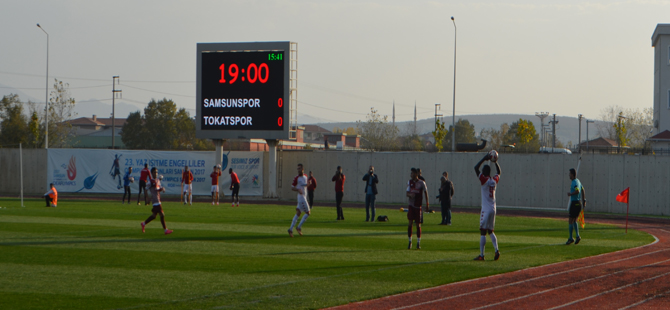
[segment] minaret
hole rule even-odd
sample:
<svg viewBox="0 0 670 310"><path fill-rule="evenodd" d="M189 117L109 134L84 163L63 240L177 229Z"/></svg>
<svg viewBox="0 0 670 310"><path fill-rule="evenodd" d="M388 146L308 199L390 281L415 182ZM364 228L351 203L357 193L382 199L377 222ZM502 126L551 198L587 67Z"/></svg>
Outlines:
<svg viewBox="0 0 670 310"><path fill-rule="evenodd" d="M395 125L395 101L393 101L393 106L392 121L394 127Z"/></svg>
<svg viewBox="0 0 670 310"><path fill-rule="evenodd" d="M417 113L416 106L416 102L415 100L414 115L414 132L416 135L417 131Z"/></svg>

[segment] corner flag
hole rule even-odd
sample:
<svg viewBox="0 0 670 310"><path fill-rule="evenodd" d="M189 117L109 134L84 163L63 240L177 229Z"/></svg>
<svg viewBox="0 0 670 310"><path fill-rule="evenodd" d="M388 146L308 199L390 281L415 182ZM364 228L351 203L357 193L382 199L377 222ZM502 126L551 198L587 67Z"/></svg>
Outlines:
<svg viewBox="0 0 670 310"><path fill-rule="evenodd" d="M615 198L618 202L627 203L629 202L629 187L628 187L619 194Z"/></svg>

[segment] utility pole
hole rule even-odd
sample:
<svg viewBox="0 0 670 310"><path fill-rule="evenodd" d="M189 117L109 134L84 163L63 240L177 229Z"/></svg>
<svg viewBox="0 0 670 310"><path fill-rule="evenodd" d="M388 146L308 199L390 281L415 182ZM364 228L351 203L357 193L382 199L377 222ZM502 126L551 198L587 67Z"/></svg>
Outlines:
<svg viewBox="0 0 670 310"><path fill-rule="evenodd" d="M536 112L535 115L541 119L541 123L542 127L540 128L544 128L544 119L550 114L547 112ZM544 145L544 131L541 136L541 145Z"/></svg>
<svg viewBox="0 0 670 310"><path fill-rule="evenodd" d="M553 152L555 147L556 141L555 128L558 121L556 121L556 114L553 114L553 121L549 122L552 124L552 154Z"/></svg>
<svg viewBox="0 0 670 310"><path fill-rule="evenodd" d="M393 106L392 121L394 128L395 126L395 101L393 101Z"/></svg>
<svg viewBox="0 0 670 310"><path fill-rule="evenodd" d="M415 100L414 115L414 129L413 134L417 134L417 113L416 106L416 102Z"/></svg>
<svg viewBox="0 0 670 310"><path fill-rule="evenodd" d="M579 127L578 144L578 151L581 155L581 127L583 115L582 114L578 114L579 123Z"/></svg>
<svg viewBox="0 0 670 310"><path fill-rule="evenodd" d="M589 132L588 127L589 129L589 123L595 123L593 122L595 121L586 119L586 150L588 153L589 147Z"/></svg>
<svg viewBox="0 0 670 310"><path fill-rule="evenodd" d="M438 111L441 111L441 104L435 104L435 118L434 122L435 126L435 132L437 129L437 123L438 117L442 117L443 115L442 113L438 113Z"/></svg>
<svg viewBox="0 0 670 310"><path fill-rule="evenodd" d="M114 87L118 84L120 84L119 76L113 76L113 91L112 89L113 94L112 101L113 99L112 120L112 149L116 148L115 147L115 99L117 96L117 92L120 100L122 96L122 90L118 90Z"/></svg>

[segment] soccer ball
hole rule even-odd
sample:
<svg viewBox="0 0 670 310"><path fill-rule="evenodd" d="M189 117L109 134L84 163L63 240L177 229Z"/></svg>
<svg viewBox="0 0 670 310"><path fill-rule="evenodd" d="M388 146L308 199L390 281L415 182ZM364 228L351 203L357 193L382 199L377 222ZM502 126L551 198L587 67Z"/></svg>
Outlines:
<svg viewBox="0 0 670 310"><path fill-rule="evenodd" d="M158 178L159 180L163 180L163 175L159 175Z"/></svg>
<svg viewBox="0 0 670 310"><path fill-rule="evenodd" d="M134 177L130 177L129 179L130 183L134 183Z"/></svg>
<svg viewBox="0 0 670 310"><path fill-rule="evenodd" d="M494 150L492 150L489 152L490 158L491 156L490 161L492 162L496 162L498 159L498 152Z"/></svg>

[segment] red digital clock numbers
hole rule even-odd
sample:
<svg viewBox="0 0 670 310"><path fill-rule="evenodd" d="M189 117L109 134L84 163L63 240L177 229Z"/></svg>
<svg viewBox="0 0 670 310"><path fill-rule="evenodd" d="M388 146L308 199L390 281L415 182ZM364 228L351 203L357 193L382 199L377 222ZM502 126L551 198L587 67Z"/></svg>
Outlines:
<svg viewBox="0 0 670 310"><path fill-rule="evenodd" d="M269 69L267 63L262 63L259 65L252 63L246 67L246 80L244 76L240 77L242 81L246 81L252 84L257 82L264 83L268 82L269 74ZM240 69L237 64L230 64L227 73L231 78L227 83L232 84L237 81L240 74ZM225 64L221 64L219 67L220 73L220 78L219 83L226 83L226 75ZM242 69L241 71L243 75L245 73L245 69Z"/></svg>

